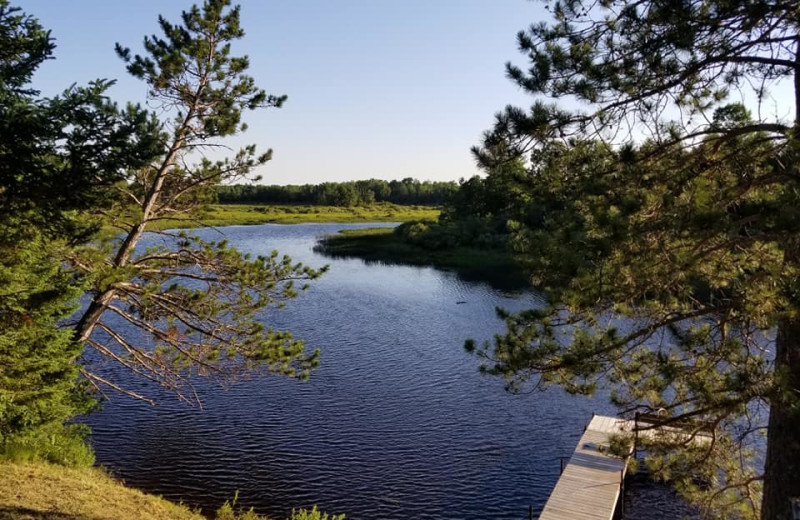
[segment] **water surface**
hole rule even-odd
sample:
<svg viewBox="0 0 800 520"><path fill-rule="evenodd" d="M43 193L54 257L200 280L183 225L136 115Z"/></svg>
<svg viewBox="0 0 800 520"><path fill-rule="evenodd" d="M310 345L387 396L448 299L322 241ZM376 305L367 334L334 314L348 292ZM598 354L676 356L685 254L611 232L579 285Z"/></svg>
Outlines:
<svg viewBox="0 0 800 520"><path fill-rule="evenodd" d="M325 511L346 513L348 519L524 519L530 506L540 510L559 475L559 457L570 455L592 413L613 413L605 398L573 398L558 390L514 397L505 392L501 380L479 375L477 359L463 351L463 339L487 340L504 328L494 308L523 309L541 304L533 292L503 292L483 283L462 281L455 274L427 268L365 264L357 259L327 259L311 251L318 235L368 225L310 224L223 227L224 238L245 252L264 254L276 249L314 267L331 264L331 270L283 310L269 313L263 318L270 326L289 329L311 349L322 349L322 365L306 383L275 376L255 377L226 389L199 384L203 410L190 408L165 395L157 408L116 396L89 419L98 461L131 485L211 512L238 490L240 504L282 520L292 508L317 505ZM207 238L223 237L217 231L202 230Z"/></svg>

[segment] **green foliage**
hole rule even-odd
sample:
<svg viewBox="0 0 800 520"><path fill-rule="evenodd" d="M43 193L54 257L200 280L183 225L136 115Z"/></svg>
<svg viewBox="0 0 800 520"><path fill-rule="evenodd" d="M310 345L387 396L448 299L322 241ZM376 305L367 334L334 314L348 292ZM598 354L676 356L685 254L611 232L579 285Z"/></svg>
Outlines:
<svg viewBox="0 0 800 520"><path fill-rule="evenodd" d="M410 244L432 251L443 251L452 250L459 247L468 247L481 250L491 250L506 251L508 243L508 234L504 232L497 232L489 226L485 220L480 218L465 218L457 221L434 221L426 220L409 222L402 224L395 229L395 234Z"/></svg>
<svg viewBox="0 0 800 520"><path fill-rule="evenodd" d="M5 0L0 5L0 22L3 28L0 37L3 44L0 48L0 76L4 80L3 85L5 94L29 95L36 92L25 87L30 82L35 71L46 58L51 55L55 46L48 34L34 17L26 14L16 7L10 6L9 1Z"/></svg>
<svg viewBox="0 0 800 520"><path fill-rule="evenodd" d="M477 176L461 181L458 191L453 195L443 211L442 222L455 222L473 219L483 220L491 231L501 234L506 233L508 221L517 221L523 219L530 202L530 177L522 161L517 159L500 161L487 170L487 175L483 178Z"/></svg>
<svg viewBox="0 0 800 520"><path fill-rule="evenodd" d="M0 457L13 462L31 462L42 461L72 467L91 467L95 461L94 453L87 440L89 428L83 425L73 424L66 425L54 422L46 426L28 430L23 433L11 435L4 441Z"/></svg>
<svg viewBox="0 0 800 520"><path fill-rule="evenodd" d="M92 410L93 401L78 380L78 367L74 362L82 350L81 345L73 340L71 331L58 329L58 322L70 316L82 287L73 280L70 272L57 263L58 257L51 254L54 243L28 235L28 241L14 245L3 244L2 251L7 254L0 263L0 287L3 292L0 301L0 455L16 460L41 460L69 464L92 463L91 455L83 441L85 430L76 426L63 426L64 422L75 416Z"/></svg>
<svg viewBox="0 0 800 520"><path fill-rule="evenodd" d="M399 181L388 181L373 179L340 183L325 182L317 185L283 186L245 185L241 184L224 186L218 186L216 190L219 201L223 203L299 204L325 205L347 207L369 205L378 202L386 202L404 205L443 205L457 189L455 182L422 182L409 178Z"/></svg>
<svg viewBox="0 0 800 520"><path fill-rule="evenodd" d="M513 159L528 162L530 209L509 225L514 250L548 300L545 307L516 314L501 312L508 330L480 349L471 341L465 346L483 359L482 370L505 378L511 391L557 385L580 395L604 388L624 411L662 411L666 424L680 424L694 433L711 428L715 441L697 448L668 438L646 443L649 467L700 505L704 516L718 518L789 518L789 497L800 495L800 483L788 476L799 472L800 295L800 226L796 126L758 110L759 120L729 98L756 84L758 101L779 78L800 76L795 43L799 24L795 4L763 1L605 2L593 5L577 0L553 3L554 22L535 25L518 35L520 50L531 60L527 68L507 65L508 76L526 92L585 102L589 112L568 111L539 99L528 112L511 106L497 116L496 125L474 151L479 163L492 170ZM766 467L759 468L765 431L768 435Z"/></svg>
<svg viewBox="0 0 800 520"><path fill-rule="evenodd" d="M344 230L338 234L321 238L315 247L315 251L336 258L360 258L367 262L376 262L389 264L434 266L441 269L456 271L461 276L466 279L487 282L500 289L515 290L528 286L526 276L505 249L482 249L466 246L439 248L432 248L426 233L422 235L422 242L418 245L388 228ZM432 223L433 229L437 225Z"/></svg>
<svg viewBox="0 0 800 520"><path fill-rule="evenodd" d="M197 374L228 382L253 369L305 379L318 363L319 352L305 353L303 343L284 331L277 331L263 325L267 310L280 308L326 270L315 270L274 254L250 258L224 242L205 241L187 232L161 233L172 238L161 246L136 248L145 233L166 224L198 222L219 185L248 179L251 169L269 161L272 151L258 154L254 145L245 146L228 158L212 161L197 152L244 131L243 114L254 109L281 106L286 96L267 95L247 74L249 58L232 54L232 44L243 36L239 7L231 7L229 0L209 0L184 12L178 25L159 17L162 36L145 37L143 55L135 54L117 43L116 50L133 76L146 82L150 106L160 106L170 119L160 122L161 147L143 166L128 170L126 180L112 187L119 196L107 222L122 232L121 238L99 249L96 245L83 249L74 261L94 281L88 290L92 300L75 326L75 337L101 355L116 362L134 374L172 390L183 400L198 401L189 379ZM107 387L152 403L146 396L121 387L88 366L82 373L96 388ZM153 340L141 345L131 328ZM126 332L116 326L108 314L126 323Z"/></svg>
<svg viewBox="0 0 800 520"><path fill-rule="evenodd" d="M227 501L216 511L215 520L266 520L266 518L256 514L252 507L248 510L237 510L236 505L239 493L236 491L233 501ZM314 505L311 510L304 509L292 510L291 516L286 520L345 520L345 515L329 515L318 510Z"/></svg>
<svg viewBox="0 0 800 520"><path fill-rule="evenodd" d="M326 513L319 512L315 505L311 510L302 509L298 510L292 510L292 514L288 520L345 520L345 514L337 515L332 515L330 516Z"/></svg>
<svg viewBox="0 0 800 520"><path fill-rule="evenodd" d="M235 509L239 496L239 492L237 490L232 501L227 501L216 511L215 520L265 520L265 518L256 514L252 507L248 510L237 510Z"/></svg>
<svg viewBox="0 0 800 520"><path fill-rule="evenodd" d="M508 160L488 170L486 178L476 176L466 181L462 179L457 189L449 195L437 220L427 218L407 221L395 228L391 236L386 235L387 231L356 230L339 236L325 237L319 243L315 250L334 257L358 257L366 260L413 265L433 265L441 268L457 270L463 277L486 281L498 287L509 289L523 286L528 282L511 256L509 228L520 220L524 221L534 209L528 190L531 180L522 162L518 160Z"/></svg>
<svg viewBox="0 0 800 520"><path fill-rule="evenodd" d="M366 206L346 207L322 206L294 206L223 204L211 205L201 211L197 219L192 221L180 220L165 220L153 223L147 228L152 230L196 227L264 224L265 223L291 224L317 222L401 222L424 218L436 218L439 214L439 210L428 206L403 206L386 203L376 203Z"/></svg>
<svg viewBox="0 0 800 520"><path fill-rule="evenodd" d="M123 169L141 166L149 159L158 142L153 120L139 106L128 106L123 110L107 100L105 93L113 83L99 80L86 87L73 87L51 99L36 99L37 92L25 87L36 68L49 58L54 47L48 33L30 16L11 6L4 0L0 5L0 92L0 167L0 214L21 219L19 225L28 224L42 228L53 236L69 235L73 239L84 238L88 230L86 224L79 223L69 211L101 205L105 192L102 188L120 180Z"/></svg>
<svg viewBox="0 0 800 520"><path fill-rule="evenodd" d="M54 47L49 35L34 18L0 0L0 454L11 459L44 460L66 464L91 464L92 456L84 441L86 428L64 425L67 420L91 410L94 402L78 378L82 345L74 340L72 331L59 326L76 309L76 301L86 287L87 278L67 264L75 245L89 236L94 224L78 215L78 211L101 205L104 198L103 188L120 179L120 169L139 165L155 144L150 118L136 106L120 110L103 96L110 83L101 81L82 87L74 87L51 99L37 99L38 93L27 86L35 70L50 56Z"/></svg>
<svg viewBox="0 0 800 520"><path fill-rule="evenodd" d="M461 180L457 190L450 195L437 222L426 220L405 223L397 228L395 233L411 245L434 251L445 251L465 247L487 250L508 250L509 224L523 219L530 210L530 196L527 190L530 184L527 171L520 160L509 160L489 169L485 178L475 176L467 180Z"/></svg>

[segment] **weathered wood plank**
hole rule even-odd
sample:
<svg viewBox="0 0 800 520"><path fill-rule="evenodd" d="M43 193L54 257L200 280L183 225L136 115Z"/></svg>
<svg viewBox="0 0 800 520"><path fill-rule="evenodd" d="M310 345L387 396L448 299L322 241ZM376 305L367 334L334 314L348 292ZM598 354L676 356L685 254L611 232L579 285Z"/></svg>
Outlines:
<svg viewBox="0 0 800 520"><path fill-rule="evenodd" d="M673 426L663 426L649 427L645 424L637 426L635 421L605 416L593 416L541 513L539 520L612 520L620 496L621 486L627 470L629 457L622 459L607 452L613 436L623 433L633 433L636 428L636 437L654 440L662 439L703 444L710 442L713 434L703 431L699 431L692 434L682 428Z"/></svg>
<svg viewBox="0 0 800 520"><path fill-rule="evenodd" d="M623 460L609 454L603 450L608 448L612 436L627 431L631 431L632 426L631 421L622 420L612 417L594 416L586 429L545 506L540 516L540 520L612 520L620 494L620 485L627 469L627 458Z"/></svg>

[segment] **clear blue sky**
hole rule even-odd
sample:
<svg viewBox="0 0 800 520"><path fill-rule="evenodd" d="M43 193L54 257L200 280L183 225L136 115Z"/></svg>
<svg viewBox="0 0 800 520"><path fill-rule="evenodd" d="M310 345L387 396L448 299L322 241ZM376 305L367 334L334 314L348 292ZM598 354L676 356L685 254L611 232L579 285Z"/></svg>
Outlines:
<svg viewBox="0 0 800 520"><path fill-rule="evenodd" d="M250 128L241 141L275 149L274 160L260 171L264 183L295 184L375 178L394 179L409 177L434 180L452 180L478 173L468 150L492 124L493 114L509 103L527 106L532 102L504 77L504 63L509 60L524 64L524 58L517 52L515 34L530 24L549 18L541 3L522 0L242 0L242 24L247 34L233 49L251 57L251 75L269 92L290 96L285 108L252 113L246 117ZM157 14L177 22L180 12L192 4L184 1L18 0L11 2L39 18L56 40L55 60L46 63L35 77L35 86L49 96L76 82L82 84L99 77L119 80L110 95L117 101L144 101L144 84L129 77L113 51L115 41L140 51L143 36L157 31Z"/></svg>

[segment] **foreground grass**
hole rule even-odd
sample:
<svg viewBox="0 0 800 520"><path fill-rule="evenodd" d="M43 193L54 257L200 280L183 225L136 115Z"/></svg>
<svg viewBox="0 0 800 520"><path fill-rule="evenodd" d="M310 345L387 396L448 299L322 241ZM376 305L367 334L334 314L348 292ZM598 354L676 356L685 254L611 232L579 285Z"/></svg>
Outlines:
<svg viewBox="0 0 800 520"><path fill-rule="evenodd" d="M213 205L201 215L199 221L190 221L170 220L160 221L154 229L164 229L208 226L219 227L233 225L253 225L269 223L286 224L333 222L340 223L373 222L403 222L424 219L436 219L440 212L438 208L427 206L404 206L386 203L377 203L366 206L343 207L323 206L221 204Z"/></svg>
<svg viewBox="0 0 800 520"><path fill-rule="evenodd" d="M527 287L528 283L523 272L507 251L495 249L481 249L464 247L442 250L430 250L409 243L394 233L392 228L369 228L365 229L343 230L339 234L323 237L314 250L334 258L359 258L369 262L404 265L429 266L455 271L465 279L485 281L498 288L505 289L515 289Z"/></svg>
<svg viewBox="0 0 800 520"><path fill-rule="evenodd" d="M0 520L209 520L209 518L180 504L176 504L159 497L126 487L99 469L90 467L72 468L40 462L18 463L0 459ZM215 520L271 520L250 510L241 509L236 505L237 493L232 502L226 502L216 513ZM315 506L309 510L292 510L289 520L345 520L345 515L330 515L320 511Z"/></svg>
<svg viewBox="0 0 800 520"><path fill-rule="evenodd" d="M20 463L0 462L0 520L98 520L103 519L126 520L207 520L202 516L185 507L122 485L97 468L70 468L42 463Z"/></svg>

